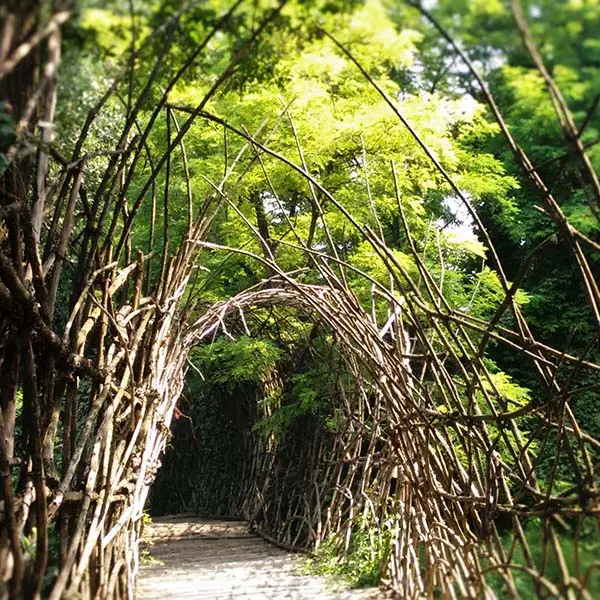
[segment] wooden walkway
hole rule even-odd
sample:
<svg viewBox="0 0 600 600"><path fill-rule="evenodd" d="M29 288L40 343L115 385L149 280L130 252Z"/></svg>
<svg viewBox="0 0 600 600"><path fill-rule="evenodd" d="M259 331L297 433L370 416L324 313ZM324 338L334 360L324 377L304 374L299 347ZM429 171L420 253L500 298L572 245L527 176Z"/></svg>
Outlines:
<svg viewBox="0 0 600 600"><path fill-rule="evenodd" d="M303 556L290 554L249 533L244 522L203 521L187 516L175 516L156 520L146 534L150 543L150 559L143 561L137 593L138 600L200 599L207 600L243 599L248 600L268 599L285 600L369 600L389 597L376 590L347 590L340 583L334 588L327 578L300 574Z"/></svg>

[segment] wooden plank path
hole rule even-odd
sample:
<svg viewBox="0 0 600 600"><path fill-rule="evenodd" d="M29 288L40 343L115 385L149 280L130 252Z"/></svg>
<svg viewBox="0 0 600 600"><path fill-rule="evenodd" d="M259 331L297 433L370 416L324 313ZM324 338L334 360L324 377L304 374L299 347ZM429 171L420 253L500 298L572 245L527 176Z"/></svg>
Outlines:
<svg viewBox="0 0 600 600"><path fill-rule="evenodd" d="M149 541L151 559L143 561L137 591L138 600L198 599L207 600L241 599L246 600L270 599L283 600L368 600L388 598L384 593L377 590L349 590L338 582L334 588L329 578L299 574L304 557L287 553L248 531L246 523L223 521L203 521L187 515L156 519L145 535Z"/></svg>

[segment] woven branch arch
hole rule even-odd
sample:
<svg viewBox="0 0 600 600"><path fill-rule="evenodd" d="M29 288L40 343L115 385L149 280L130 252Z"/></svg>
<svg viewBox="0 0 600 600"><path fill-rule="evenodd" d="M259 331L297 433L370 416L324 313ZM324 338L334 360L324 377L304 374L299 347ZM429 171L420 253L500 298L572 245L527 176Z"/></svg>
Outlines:
<svg viewBox="0 0 600 600"><path fill-rule="evenodd" d="M381 327L362 307L351 291L330 279L331 287L303 284L286 277L263 288L245 292L206 311L182 336L188 347L214 337L229 319L262 307L293 307L333 334L334 342L358 380L368 382L351 404L341 407L347 414L347 428L337 433L339 443L331 456L322 457L323 462L348 463L348 455L354 456L354 467L341 479L321 480L321 498L334 489L340 493L324 512L305 514L304 519L313 519L310 530L321 532L309 540L311 544L336 534L345 539L356 525L351 516L363 513L392 535L384 579L407 597L421 598L437 590L445 597L494 597L486 578L494 569L503 573L508 587L515 586L494 521L502 514L517 523L531 515L543 515L548 506L563 502L565 516L570 513L570 500L545 497L526 470L517 471L501 457L498 447L503 435L511 440L513 455L530 468L525 442L511 436L520 420L537 412L533 406L497 414L482 411L482 401L466 403L450 360L437 361L438 354L452 354L455 340L442 351L439 347L430 356L419 338L437 322L439 329L447 329L447 315L422 313L420 322L411 322L418 354L406 346L409 308L405 302L391 302L388 321ZM472 361L465 367L465 381L499 401L501 393L492 384L483 362ZM514 500L514 490L520 486L537 497L537 509L525 506ZM554 594L558 589L532 568L529 573L535 582ZM375 444L371 443L366 456L360 444L371 437L384 444L384 450L378 449L378 460L374 460ZM378 415L372 428L365 426L366 413ZM527 550L527 540L516 531L515 542ZM415 359L428 368L420 368L418 376L410 365ZM390 497L388 493L393 479L396 492ZM387 335L392 322L394 335ZM269 525L276 532L280 524ZM417 557L424 552L425 562Z"/></svg>

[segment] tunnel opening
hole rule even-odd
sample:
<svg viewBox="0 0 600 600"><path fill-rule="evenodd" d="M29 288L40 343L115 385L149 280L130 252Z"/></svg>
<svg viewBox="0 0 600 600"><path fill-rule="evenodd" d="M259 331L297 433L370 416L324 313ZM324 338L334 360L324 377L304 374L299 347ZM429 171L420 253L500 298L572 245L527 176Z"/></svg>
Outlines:
<svg viewBox="0 0 600 600"><path fill-rule="evenodd" d="M217 519L244 519L243 499L246 492L244 479L252 449L252 428L256 418L256 405L258 390L250 386L236 386L233 390L227 386L214 386L212 393L202 392L202 382L196 373L190 373L174 419L171 438L150 496L150 513L153 517L181 513L192 513L204 518Z"/></svg>
<svg viewBox="0 0 600 600"><path fill-rule="evenodd" d="M195 348L190 355L191 368L175 414L171 438L150 497L150 514L156 516L178 513L191 513L206 518L244 519L254 529L286 548L300 550L312 549L323 541L329 528L336 530L352 521L352 511L364 503L365 490L376 478L375 462L369 466L369 451L383 449L380 423L374 430L370 403L375 400L368 374L357 361L349 357L334 335L317 318L312 319L296 309L278 307L250 312L253 328L260 333L252 337L239 317L227 322L228 336L220 335ZM379 497L373 505L375 522ZM286 333L282 334L281 323L286 321Z"/></svg>

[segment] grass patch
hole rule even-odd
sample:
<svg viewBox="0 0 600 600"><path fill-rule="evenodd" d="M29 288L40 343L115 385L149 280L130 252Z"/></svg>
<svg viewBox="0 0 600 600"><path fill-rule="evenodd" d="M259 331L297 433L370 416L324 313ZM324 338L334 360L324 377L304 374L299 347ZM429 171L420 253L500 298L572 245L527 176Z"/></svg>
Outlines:
<svg viewBox="0 0 600 600"><path fill-rule="evenodd" d="M345 549L345 539L340 536L334 536L324 541L307 561L305 569L307 573L330 576L343 579L352 588L364 588L377 586L379 582L382 566L387 554L389 535L373 526L363 525L354 529L350 537L347 549Z"/></svg>

